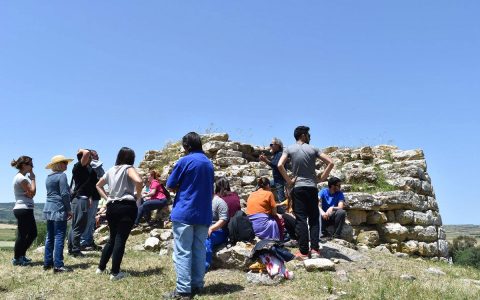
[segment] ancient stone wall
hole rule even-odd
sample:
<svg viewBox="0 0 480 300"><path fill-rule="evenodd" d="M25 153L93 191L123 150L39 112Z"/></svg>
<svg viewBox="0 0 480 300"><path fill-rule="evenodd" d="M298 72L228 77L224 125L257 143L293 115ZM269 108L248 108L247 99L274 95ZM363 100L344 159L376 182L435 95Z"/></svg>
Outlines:
<svg viewBox="0 0 480 300"><path fill-rule="evenodd" d="M334 160L335 166L330 175L342 178L344 191L347 202L347 223L342 234L343 239L361 246L385 248L392 252L399 252L426 257L447 256L448 248L439 211L424 155L423 150L409 150L403 151L389 145L381 145L372 147L350 148L329 147L322 150ZM214 164L216 177L225 176L229 179L232 189L240 195L243 207L249 194L254 191L256 179L260 176L272 177L270 167L257 159L261 153L270 154L266 148L228 140L228 134L209 134L202 136L204 151ZM182 145L178 142L166 146L162 151L148 151L140 165L142 170L159 169L164 180L171 171L176 160L183 155ZM321 174L323 167L318 160L317 175ZM326 183L319 183L318 188L326 187Z"/></svg>

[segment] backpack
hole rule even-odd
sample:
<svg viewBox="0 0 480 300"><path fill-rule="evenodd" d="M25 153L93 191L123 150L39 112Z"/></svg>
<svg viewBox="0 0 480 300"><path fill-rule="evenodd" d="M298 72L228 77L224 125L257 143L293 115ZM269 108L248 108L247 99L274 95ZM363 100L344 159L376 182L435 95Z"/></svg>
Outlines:
<svg viewBox="0 0 480 300"><path fill-rule="evenodd" d="M255 235L252 224L247 215L241 210L238 210L235 214L230 220L228 224L229 236L230 244L235 245L239 241L247 242L252 241L255 237Z"/></svg>

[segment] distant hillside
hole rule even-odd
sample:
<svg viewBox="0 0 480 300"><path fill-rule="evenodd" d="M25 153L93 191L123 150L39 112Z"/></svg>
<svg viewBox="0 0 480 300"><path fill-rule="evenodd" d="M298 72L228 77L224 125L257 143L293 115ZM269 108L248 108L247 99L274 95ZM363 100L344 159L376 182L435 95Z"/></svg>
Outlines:
<svg viewBox="0 0 480 300"><path fill-rule="evenodd" d="M461 235L471 236L477 239L477 241L480 241L480 225L477 225L467 224L465 225L443 225L444 228L447 236L447 240L450 241Z"/></svg>
<svg viewBox="0 0 480 300"><path fill-rule="evenodd" d="M14 207L14 203L10 202L12 203L0 203L0 223L16 223L16 219L14 215L13 214L12 208ZM36 221L43 220L43 216L42 212L44 207L44 203L35 203L35 206L34 213Z"/></svg>

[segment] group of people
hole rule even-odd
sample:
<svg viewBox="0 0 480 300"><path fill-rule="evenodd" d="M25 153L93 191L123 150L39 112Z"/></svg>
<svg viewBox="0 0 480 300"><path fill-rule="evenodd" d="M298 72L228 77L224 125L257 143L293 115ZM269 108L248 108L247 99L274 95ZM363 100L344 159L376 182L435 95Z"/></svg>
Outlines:
<svg viewBox="0 0 480 300"><path fill-rule="evenodd" d="M169 191L176 193L170 217L174 239L173 259L177 276L175 289L165 297L175 299L187 299L202 291L204 284L204 276L210 265L214 248L227 241L228 235L227 223L241 208L239 195L231 191L228 180L223 177L215 180L213 164L203 152L201 138L196 132L190 132L181 139L186 155L178 160L166 182L166 187L160 183L156 172L147 173L148 189L142 193L142 179L134 167L135 155L133 150L125 147L120 149L114 166L105 173L96 153L92 150L80 149L77 155L78 161L73 168L72 184L68 184L65 171L72 160L60 155L53 157L47 168L53 171L47 178L47 201L44 212L47 223L47 232L44 265L45 269L53 268L54 272L71 271L63 265L63 249L67 220L72 219L72 229L69 235L68 249L71 256L82 257L82 240L89 246L89 235L84 233L90 225L90 219L95 224L95 213L90 214L89 208L96 212L99 198L106 199L106 216L110 232L109 240L103 249L96 273L101 274L106 273L107 262L112 259L110 278L115 281L128 275L120 270L126 242L133 227L153 209L161 209L168 204ZM270 161L265 154L258 158L270 165L273 171L273 184L265 176L257 180L257 189L248 197L246 211L256 236L263 239L285 240L285 231L290 239L298 241L299 252L295 255L299 259L319 256L320 214L323 223L322 232L326 236L326 225L331 223L335 226L333 236L339 237L346 214L343 209L344 198L340 188L341 181L337 178L330 178L327 188L318 193L315 166L316 160L320 159L327 166L318 180L325 181L334 165L332 159L310 145L309 127L299 125L294 132L296 143L284 149L281 141L275 137L270 145L273 156ZM28 264L29 259L24 255L36 236L35 221L33 217L33 199L36 189L32 158L23 156L11 164L19 170L14 180L16 202L14 213L18 220L18 234L13 262L14 266ZM285 166L288 160L293 179L288 176ZM270 189L274 186L276 197ZM108 185L108 192L103 188ZM73 193L70 187L74 184Z"/></svg>

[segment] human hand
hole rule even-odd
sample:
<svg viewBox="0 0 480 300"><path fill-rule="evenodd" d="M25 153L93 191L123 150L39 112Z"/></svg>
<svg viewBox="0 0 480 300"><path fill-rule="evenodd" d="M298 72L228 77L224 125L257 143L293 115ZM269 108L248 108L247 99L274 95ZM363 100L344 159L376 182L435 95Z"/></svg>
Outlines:
<svg viewBox="0 0 480 300"><path fill-rule="evenodd" d="M33 199L34 195L35 194L31 191L28 191L24 192L24 195L29 198Z"/></svg>
<svg viewBox="0 0 480 300"><path fill-rule="evenodd" d="M322 215L322 217L324 220L328 220L329 219L329 215L326 213Z"/></svg>
<svg viewBox="0 0 480 300"><path fill-rule="evenodd" d="M29 173L29 179L31 180L35 180L36 177L33 171L33 168Z"/></svg>
<svg viewBox="0 0 480 300"><path fill-rule="evenodd" d="M331 207L329 207L326 212L326 214L330 216L331 215L333 214L333 206Z"/></svg>
<svg viewBox="0 0 480 300"><path fill-rule="evenodd" d="M264 162L268 161L267 160L266 156L262 153L261 155L260 153L259 159Z"/></svg>
<svg viewBox="0 0 480 300"><path fill-rule="evenodd" d="M72 212L68 212L67 215L67 220L71 220L73 217L73 213Z"/></svg>
<svg viewBox="0 0 480 300"><path fill-rule="evenodd" d="M209 227L208 232L208 236L209 238L212 232L213 232L212 227Z"/></svg>

